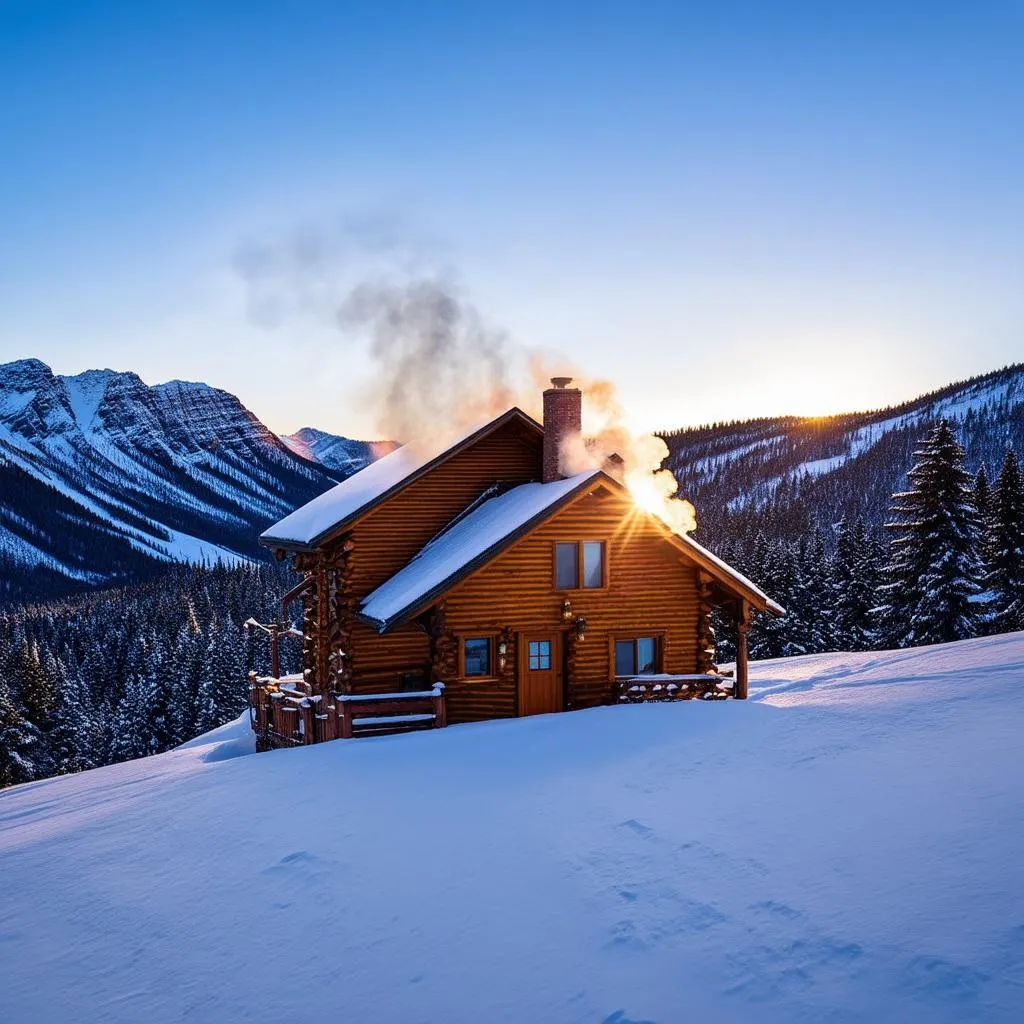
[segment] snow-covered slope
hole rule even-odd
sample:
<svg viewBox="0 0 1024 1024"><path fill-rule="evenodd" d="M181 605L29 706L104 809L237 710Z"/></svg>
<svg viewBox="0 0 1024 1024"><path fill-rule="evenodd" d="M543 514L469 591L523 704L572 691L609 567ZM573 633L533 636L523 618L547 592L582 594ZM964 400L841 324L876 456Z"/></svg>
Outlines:
<svg viewBox="0 0 1024 1024"><path fill-rule="evenodd" d="M5 1022L299 1020L502 1022L899 1022L1018 1021L1024 980L1024 633L903 652L820 656L754 665L752 701L617 707L239 757L253 748L243 721L169 754L0 792L0 851L4 864L0 1013Z"/></svg>
<svg viewBox="0 0 1024 1024"><path fill-rule="evenodd" d="M384 441L371 442L356 440L332 434L310 427L305 427L293 434L280 436L280 440L294 452L304 458L349 475L359 470L372 461L397 448L396 442Z"/></svg>
<svg viewBox="0 0 1024 1024"><path fill-rule="evenodd" d="M0 479L5 499L0 505L0 559L11 569L6 575L50 573L57 577L91 584L128 575L154 560L204 560L231 559L252 554L260 530L360 467L374 454L364 445L363 463L355 450L346 466L319 465L284 444L232 395L204 384L176 381L149 387L134 374L97 369L69 377L55 376L43 362L31 359L0 365Z"/></svg>
<svg viewBox="0 0 1024 1024"><path fill-rule="evenodd" d="M991 474L997 472L1007 443L1024 452L1024 365L1017 365L933 392L893 409L815 418L781 417L682 430L665 434L671 451L667 464L680 480L682 492L696 502L698 512L713 518L719 509L756 509L774 501L783 507L803 504L815 520L827 522L854 511L873 522L881 522L892 491L901 487L918 441L940 417L952 420L966 449L971 470L984 463Z"/></svg>

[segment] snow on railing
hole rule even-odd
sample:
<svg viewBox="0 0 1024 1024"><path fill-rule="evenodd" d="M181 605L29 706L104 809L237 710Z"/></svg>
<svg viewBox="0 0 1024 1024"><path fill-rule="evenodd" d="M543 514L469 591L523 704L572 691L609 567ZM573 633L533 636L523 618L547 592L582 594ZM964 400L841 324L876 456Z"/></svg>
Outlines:
<svg viewBox="0 0 1024 1024"><path fill-rule="evenodd" d="M250 673L250 718L259 749L308 744L384 731L398 731L430 725L436 728L447 725L444 683L438 682L429 690L366 694L313 694L301 675L279 678L259 677Z"/></svg>
<svg viewBox="0 0 1024 1024"><path fill-rule="evenodd" d="M342 702L357 701L362 702L403 700L404 699L429 698L442 696L445 688L444 683L434 683L433 689L426 691L400 691L376 694L335 694L335 700Z"/></svg>
<svg viewBox="0 0 1024 1024"><path fill-rule="evenodd" d="M615 680L618 703L637 703L692 699L723 699L730 695L733 685L732 679L722 675L706 673L688 674L666 674L620 677Z"/></svg>

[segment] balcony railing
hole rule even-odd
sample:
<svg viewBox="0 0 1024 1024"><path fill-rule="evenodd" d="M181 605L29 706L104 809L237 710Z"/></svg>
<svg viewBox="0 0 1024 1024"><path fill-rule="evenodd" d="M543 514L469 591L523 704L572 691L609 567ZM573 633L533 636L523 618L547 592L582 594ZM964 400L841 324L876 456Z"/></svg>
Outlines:
<svg viewBox="0 0 1024 1024"><path fill-rule="evenodd" d="M259 749L306 745L331 740L444 727L447 723L444 684L439 682L426 691L358 695L334 693L327 702L321 695L313 695L309 686L301 676L259 677L252 673L249 678L250 718Z"/></svg>

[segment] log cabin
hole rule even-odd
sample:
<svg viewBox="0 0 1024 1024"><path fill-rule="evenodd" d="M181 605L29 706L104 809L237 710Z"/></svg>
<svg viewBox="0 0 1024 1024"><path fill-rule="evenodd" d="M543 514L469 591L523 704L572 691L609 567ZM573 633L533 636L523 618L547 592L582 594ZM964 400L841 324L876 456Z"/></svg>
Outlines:
<svg viewBox="0 0 1024 1024"><path fill-rule="evenodd" d="M783 614L765 593L685 534L675 532L658 516L639 507L620 478L621 459L571 476L561 472L561 452L581 432L582 394L569 378L555 378L543 395L543 424L514 407L428 457L409 446L398 448L284 518L260 537L281 559L290 558L302 581L282 601L282 620L289 602L302 601L303 672L289 677L249 678L252 721L262 747L569 710L640 700L747 695L746 633L753 613ZM717 607L736 630L737 659L732 679L717 671L711 615Z"/></svg>

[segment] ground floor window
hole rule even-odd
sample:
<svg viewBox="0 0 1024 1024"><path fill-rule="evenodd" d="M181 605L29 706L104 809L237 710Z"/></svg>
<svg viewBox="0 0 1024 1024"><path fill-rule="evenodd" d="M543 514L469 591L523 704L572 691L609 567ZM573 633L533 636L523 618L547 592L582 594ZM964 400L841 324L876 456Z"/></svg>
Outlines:
<svg viewBox="0 0 1024 1024"><path fill-rule="evenodd" d="M614 643L614 658L615 676L620 677L655 674L661 671L659 653L658 637L637 637L626 639L616 639Z"/></svg>
<svg viewBox="0 0 1024 1024"><path fill-rule="evenodd" d="M492 675L492 637L466 637L463 641L463 677L488 677Z"/></svg>

